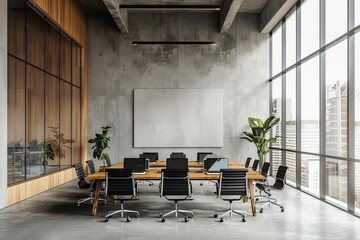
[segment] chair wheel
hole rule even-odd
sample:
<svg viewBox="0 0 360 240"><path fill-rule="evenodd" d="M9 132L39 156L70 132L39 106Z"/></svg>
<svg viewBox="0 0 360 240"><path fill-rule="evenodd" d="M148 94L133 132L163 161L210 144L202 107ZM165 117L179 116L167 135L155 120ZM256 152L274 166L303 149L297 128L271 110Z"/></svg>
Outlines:
<svg viewBox="0 0 360 240"><path fill-rule="evenodd" d="M109 220L109 218L105 218L104 221L104 222L108 222Z"/></svg>
<svg viewBox="0 0 360 240"><path fill-rule="evenodd" d="M255 201L259 201L259 198L256 198Z"/></svg>
<svg viewBox="0 0 360 240"><path fill-rule="evenodd" d="M218 214L214 214L214 218L217 218L218 216Z"/></svg>
<svg viewBox="0 0 360 240"><path fill-rule="evenodd" d="M194 215L192 214L187 217L189 218L193 218Z"/></svg>
<svg viewBox="0 0 360 240"><path fill-rule="evenodd" d="M160 213L159 216L162 217L163 217L163 213Z"/></svg>
<svg viewBox="0 0 360 240"><path fill-rule="evenodd" d="M77 206L80 207L80 203L78 203Z"/></svg>
<svg viewBox="0 0 360 240"><path fill-rule="evenodd" d="M161 222L165 222L165 218L163 218L162 217Z"/></svg>
<svg viewBox="0 0 360 240"><path fill-rule="evenodd" d="M131 221L130 217L127 217L126 220L127 222L131 222Z"/></svg>
<svg viewBox="0 0 360 240"><path fill-rule="evenodd" d="M136 214L135 216L136 218L140 217L140 214Z"/></svg>
<svg viewBox="0 0 360 240"><path fill-rule="evenodd" d="M259 213L263 213L263 209L260 209Z"/></svg>
<svg viewBox="0 0 360 240"><path fill-rule="evenodd" d="M188 222L190 220L188 219L190 218L186 217L184 218L185 222Z"/></svg>
<svg viewBox="0 0 360 240"><path fill-rule="evenodd" d="M223 222L224 220L224 218L220 218L220 222Z"/></svg>
<svg viewBox="0 0 360 240"><path fill-rule="evenodd" d="M281 208L281 212L284 212L284 208Z"/></svg>
<svg viewBox="0 0 360 240"><path fill-rule="evenodd" d="M246 218L242 218L242 222L246 222Z"/></svg>

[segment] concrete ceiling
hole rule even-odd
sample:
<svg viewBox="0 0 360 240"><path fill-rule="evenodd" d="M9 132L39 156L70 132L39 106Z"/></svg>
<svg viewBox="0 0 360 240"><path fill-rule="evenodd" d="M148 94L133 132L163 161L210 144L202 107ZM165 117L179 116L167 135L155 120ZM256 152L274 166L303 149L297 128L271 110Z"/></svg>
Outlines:
<svg viewBox="0 0 360 240"><path fill-rule="evenodd" d="M223 0L123 0L125 4L151 4L155 5L159 4L183 4L188 5L192 4L205 5L220 5ZM266 4L270 0L244 0L241 5L238 12L241 13L260 13ZM103 1L104 0L78 0L87 12L106 12L108 11Z"/></svg>

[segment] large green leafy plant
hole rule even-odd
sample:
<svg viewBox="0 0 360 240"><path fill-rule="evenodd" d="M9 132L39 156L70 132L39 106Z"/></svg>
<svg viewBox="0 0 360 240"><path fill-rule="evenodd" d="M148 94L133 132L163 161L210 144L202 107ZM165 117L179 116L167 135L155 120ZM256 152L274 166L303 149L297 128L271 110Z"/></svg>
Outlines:
<svg viewBox="0 0 360 240"><path fill-rule="evenodd" d="M95 134L95 138L87 140L89 141L87 142L94 144L94 146L90 149L93 149L93 157L99 160L100 160L104 161L105 159L108 155L104 150L107 148L111 149L110 148L108 145L110 140L110 137L108 132L111 127L107 126L105 127L101 127L102 129L102 133L99 133Z"/></svg>
<svg viewBox="0 0 360 240"><path fill-rule="evenodd" d="M257 154L260 161L260 166L262 166L264 161L265 161L266 155L269 151L269 147L271 143L275 143L279 137L280 136L276 136L269 138L267 136L272 127L278 124L280 120L280 118L276 118L275 116L271 116L263 122L261 119L250 117L248 118L248 122L250 127L252 131L250 132L243 132L244 136L240 137L240 139L243 139L255 144L255 146L257 150Z"/></svg>

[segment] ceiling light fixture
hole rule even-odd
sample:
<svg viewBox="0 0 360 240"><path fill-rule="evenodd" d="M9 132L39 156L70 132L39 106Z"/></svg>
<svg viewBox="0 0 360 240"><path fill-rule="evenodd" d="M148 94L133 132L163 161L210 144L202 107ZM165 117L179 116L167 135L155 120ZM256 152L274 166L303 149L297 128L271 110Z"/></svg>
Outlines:
<svg viewBox="0 0 360 240"><path fill-rule="evenodd" d="M136 5L130 4L121 4L119 5L120 9L135 10L140 10L144 11L151 10L174 11L219 11L221 10L220 5L184 5L186 4L181 5L169 4L163 5L139 4L134 4Z"/></svg>

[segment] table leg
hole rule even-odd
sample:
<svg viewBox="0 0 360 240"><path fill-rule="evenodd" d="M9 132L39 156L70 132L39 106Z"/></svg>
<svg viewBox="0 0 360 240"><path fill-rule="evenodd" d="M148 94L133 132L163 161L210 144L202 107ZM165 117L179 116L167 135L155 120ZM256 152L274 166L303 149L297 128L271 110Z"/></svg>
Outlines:
<svg viewBox="0 0 360 240"><path fill-rule="evenodd" d="M100 180L97 181L96 189L94 195L92 210L91 216L96 216L98 203L99 196L102 183L102 181Z"/></svg>
<svg viewBox="0 0 360 240"><path fill-rule="evenodd" d="M248 180L249 187L250 197L252 212L253 216L256 216L256 207L254 194L254 190L252 180Z"/></svg>

